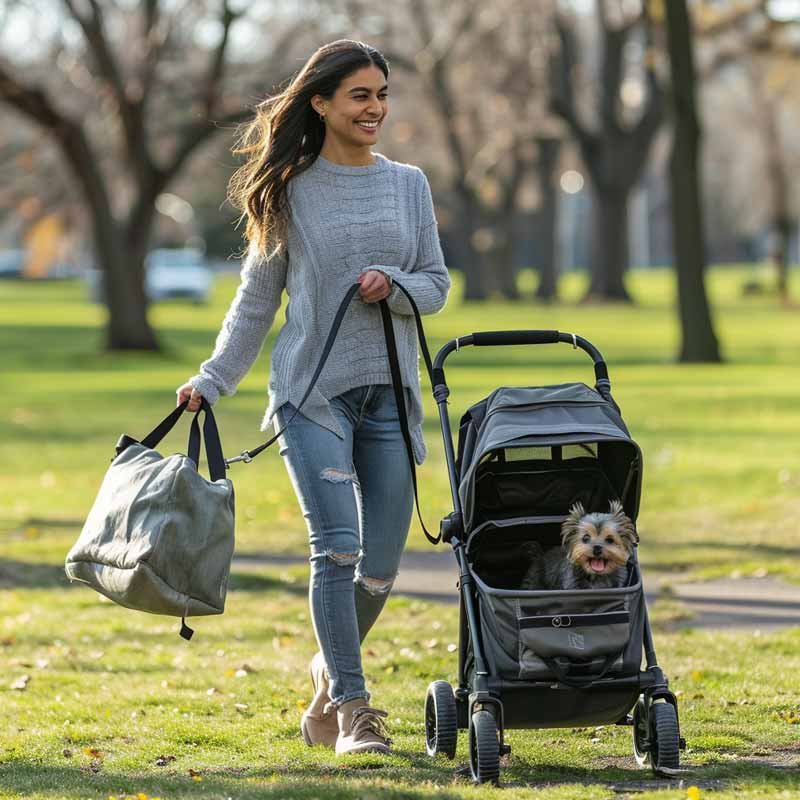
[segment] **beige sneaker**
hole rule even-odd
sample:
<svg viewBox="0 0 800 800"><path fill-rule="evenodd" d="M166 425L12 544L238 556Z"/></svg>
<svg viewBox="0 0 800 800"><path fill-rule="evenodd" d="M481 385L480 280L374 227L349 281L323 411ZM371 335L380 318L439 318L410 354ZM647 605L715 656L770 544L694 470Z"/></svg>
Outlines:
<svg viewBox="0 0 800 800"><path fill-rule="evenodd" d="M318 651L312 659L309 666L314 694L311 704L301 717L301 732L306 743L310 746L318 744L334 747L337 742L339 731L339 725L336 710L330 703L330 698L328 694L329 680L323 654Z"/></svg>
<svg viewBox="0 0 800 800"><path fill-rule="evenodd" d="M370 707L363 698L357 698L341 705L337 710L339 733L335 747L337 756L348 753L371 752L389 753L391 742L383 720L388 716L388 712Z"/></svg>

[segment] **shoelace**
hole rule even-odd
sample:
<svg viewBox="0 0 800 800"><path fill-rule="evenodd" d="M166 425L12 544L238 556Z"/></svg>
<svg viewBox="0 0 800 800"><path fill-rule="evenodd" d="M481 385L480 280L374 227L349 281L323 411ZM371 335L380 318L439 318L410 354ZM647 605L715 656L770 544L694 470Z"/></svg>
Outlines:
<svg viewBox="0 0 800 800"><path fill-rule="evenodd" d="M384 739L387 745L391 745L391 741L385 724L382 720L388 717L388 712L368 706L364 706L358 708L353 711L351 724L351 735L357 738L361 738L366 733L371 733L379 738Z"/></svg>

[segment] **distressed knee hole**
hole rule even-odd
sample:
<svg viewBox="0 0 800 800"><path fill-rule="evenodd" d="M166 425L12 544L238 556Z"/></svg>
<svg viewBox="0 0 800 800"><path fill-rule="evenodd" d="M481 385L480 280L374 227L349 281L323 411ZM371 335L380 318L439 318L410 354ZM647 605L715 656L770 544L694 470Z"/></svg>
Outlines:
<svg viewBox="0 0 800 800"><path fill-rule="evenodd" d="M381 579L359 574L357 577L356 582L366 590L371 595L387 594L390 591L394 583L394 579Z"/></svg>
<svg viewBox="0 0 800 800"><path fill-rule="evenodd" d="M326 557L339 566L352 566L358 563L361 557L361 552L340 553L328 548L326 551Z"/></svg>
<svg viewBox="0 0 800 800"><path fill-rule="evenodd" d="M320 476L321 479L334 483L353 483L357 482L357 477L354 473L350 473L334 468L326 468L321 471Z"/></svg>

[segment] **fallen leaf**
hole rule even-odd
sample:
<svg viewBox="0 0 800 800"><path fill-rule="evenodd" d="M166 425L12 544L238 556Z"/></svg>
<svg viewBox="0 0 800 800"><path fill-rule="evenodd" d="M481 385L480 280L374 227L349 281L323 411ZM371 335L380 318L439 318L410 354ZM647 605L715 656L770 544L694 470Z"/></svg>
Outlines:
<svg viewBox="0 0 800 800"><path fill-rule="evenodd" d="M234 705L237 710L240 711L244 711L248 709L248 705L247 704L239 703L235 703Z"/></svg>
<svg viewBox="0 0 800 800"><path fill-rule="evenodd" d="M84 747L84 753L94 759L101 760L104 758L104 753L96 748L88 747Z"/></svg>
<svg viewBox="0 0 800 800"><path fill-rule="evenodd" d="M176 757L173 755L160 755L155 761L156 766L166 766L168 763L176 760Z"/></svg>
<svg viewBox="0 0 800 800"><path fill-rule="evenodd" d="M454 643L449 643L447 647L447 651L450 652L455 652L457 649L457 645Z"/></svg>
<svg viewBox="0 0 800 800"><path fill-rule="evenodd" d="M62 751L62 755L66 758L70 758L72 756L72 752L70 749L66 748Z"/></svg>
<svg viewBox="0 0 800 800"><path fill-rule="evenodd" d="M23 674L14 681L11 685L11 689L20 691L25 690L30 679L30 676L26 674Z"/></svg>

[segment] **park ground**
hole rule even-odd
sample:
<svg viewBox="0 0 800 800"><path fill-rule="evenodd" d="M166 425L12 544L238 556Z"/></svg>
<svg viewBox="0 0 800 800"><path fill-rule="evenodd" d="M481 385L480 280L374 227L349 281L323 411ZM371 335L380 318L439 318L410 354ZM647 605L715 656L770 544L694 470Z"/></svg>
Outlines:
<svg viewBox="0 0 800 800"><path fill-rule="evenodd" d="M489 795L534 798L688 797L692 785L706 798L800 797L800 629L712 631L675 628L670 613L656 614L658 655L679 698L688 772L670 781L637 769L631 755L630 729L614 727L509 732L513 755L503 772L503 789L475 788L455 769L467 760L463 735L455 763L425 757L421 706L430 679L455 679L456 616L453 607L404 597L394 597L365 647L365 664L375 704L389 709L396 753L386 760L366 756L341 764L331 753L303 746L297 723L310 694L305 669L314 647L305 599L306 566L234 568L225 615L196 621L197 634L189 644L178 637L176 621L122 609L64 578L63 561L88 511L120 432L141 436L171 409L175 390L207 355L236 283L231 277L219 281L210 307L162 304L152 314L166 348L161 355L102 354L102 309L88 305L80 283L0 284L3 390L0 451L0 797L63 798L385 797L454 798ZM796 583L800 508L799 310L780 307L770 296L741 297L746 271L716 269L709 278L725 365L676 365L678 334L670 273L656 270L631 275L636 306L580 306L581 276L569 276L560 304L459 304L457 280L446 311L425 321L432 351L454 335L497 328L556 328L585 335L605 353L622 413L645 455L640 552L644 571L675 582L764 576ZM502 384L532 385L591 379L589 360L566 346L465 349L448 360L452 425L467 406ZM231 471L237 494L237 553L302 554L304 523L282 464L274 451ZM217 414L227 454L259 443L272 331L264 351L235 397L221 400ZM420 469L421 505L429 528L451 509L437 416L423 376L429 458ZM165 441L165 453L185 449L185 428ZM428 547L415 521L408 546L421 551ZM531 275L522 275L523 290L532 291Z"/></svg>

